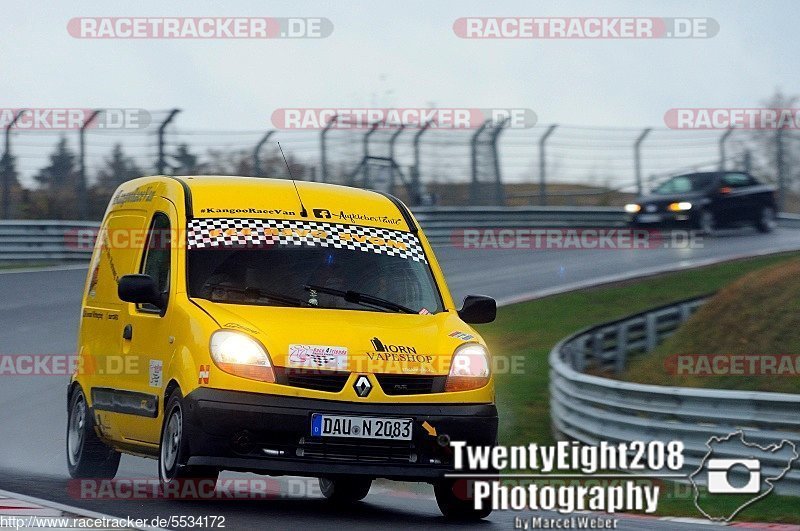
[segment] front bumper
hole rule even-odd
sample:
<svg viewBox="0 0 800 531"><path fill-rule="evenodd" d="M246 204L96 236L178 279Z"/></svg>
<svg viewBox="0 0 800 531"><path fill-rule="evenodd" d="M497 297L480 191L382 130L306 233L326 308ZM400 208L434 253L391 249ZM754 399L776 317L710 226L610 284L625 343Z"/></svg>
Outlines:
<svg viewBox="0 0 800 531"><path fill-rule="evenodd" d="M198 388L184 398L185 423L191 456L187 464L211 466L226 470L255 471L277 475L325 476L354 475L413 481L432 481L452 470L453 453L446 440L466 441L470 445L496 445L498 423L497 410L495 404L400 404L343 402L202 388ZM313 413L414 418L412 441L390 441L344 438L310 437L311 417ZM431 435L423 426L424 422L436 429L436 436Z"/></svg>
<svg viewBox="0 0 800 531"><path fill-rule="evenodd" d="M661 211L654 213L641 213L627 216L629 225L642 228L653 227L676 228L686 228L687 226L694 227L697 223L695 210L692 210L679 212Z"/></svg>

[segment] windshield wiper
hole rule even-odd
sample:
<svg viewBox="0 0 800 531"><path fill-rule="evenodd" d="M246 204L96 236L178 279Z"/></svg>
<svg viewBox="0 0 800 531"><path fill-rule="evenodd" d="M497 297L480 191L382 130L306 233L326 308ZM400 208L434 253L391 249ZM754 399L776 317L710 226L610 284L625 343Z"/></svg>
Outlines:
<svg viewBox="0 0 800 531"><path fill-rule="evenodd" d="M225 290L238 292L254 298L263 298L292 306L312 306L306 301L296 298L267 291L259 288L251 287L241 287L225 286L218 284L214 284L211 289L218 287Z"/></svg>
<svg viewBox="0 0 800 531"><path fill-rule="evenodd" d="M317 285L305 285L304 289L308 291L314 290L318 292L343 298L347 302L364 305L377 307L404 313L416 314L417 312L411 309L391 301L370 295L350 290L344 291Z"/></svg>

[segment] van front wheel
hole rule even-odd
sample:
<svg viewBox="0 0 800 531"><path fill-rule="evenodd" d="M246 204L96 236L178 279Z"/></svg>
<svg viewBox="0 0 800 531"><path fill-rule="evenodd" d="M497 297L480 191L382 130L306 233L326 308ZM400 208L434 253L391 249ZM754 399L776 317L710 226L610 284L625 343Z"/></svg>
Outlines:
<svg viewBox="0 0 800 531"><path fill-rule="evenodd" d="M94 420L89 409L84 393L80 386L76 386L70 398L69 405L66 444L68 470L72 478L96 478L111 479L117 474L121 454L108 446L100 440L95 431Z"/></svg>
<svg viewBox="0 0 800 531"><path fill-rule="evenodd" d="M160 483L165 490L179 485L180 481L186 479L197 479L212 480L215 484L219 475L219 470L214 468L189 466L185 464L189 457L189 447L185 435L184 417L182 403L182 394L176 389L169 397L165 410L164 420L161 431L158 466Z"/></svg>

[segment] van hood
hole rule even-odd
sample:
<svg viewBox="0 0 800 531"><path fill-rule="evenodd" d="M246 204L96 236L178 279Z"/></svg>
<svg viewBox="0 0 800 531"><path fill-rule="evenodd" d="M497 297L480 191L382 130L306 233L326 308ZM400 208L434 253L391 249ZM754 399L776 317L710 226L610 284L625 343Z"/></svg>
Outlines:
<svg viewBox="0 0 800 531"><path fill-rule="evenodd" d="M274 366L282 367L376 373L445 375L449 373L450 363L454 349L466 342L480 342L476 332L462 322L455 312L442 312L431 315L418 315L382 312L227 304L216 303L203 299L192 299L224 328L243 332L260 341L268 351Z"/></svg>

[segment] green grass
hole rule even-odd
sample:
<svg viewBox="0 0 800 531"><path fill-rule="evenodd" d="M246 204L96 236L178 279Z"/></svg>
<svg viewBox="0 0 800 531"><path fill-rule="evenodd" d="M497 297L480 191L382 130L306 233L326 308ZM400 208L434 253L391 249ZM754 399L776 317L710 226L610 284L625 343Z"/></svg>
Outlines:
<svg viewBox="0 0 800 531"><path fill-rule="evenodd" d="M564 337L585 327L682 299L715 291L752 271L781 263L786 264L800 257L800 253L787 253L771 256L737 261L696 269L554 296L501 308L494 323L478 328L496 356L524 359L523 370L497 375L497 401L500 412L500 442L506 445L536 443L549 444L554 443L549 414L548 355L552 347ZM784 498L772 495L745 509L736 519L800 523L800 515L790 509L798 504L797 498ZM659 504L660 513L666 515L699 516L691 498L664 498Z"/></svg>
<svg viewBox="0 0 800 531"><path fill-rule="evenodd" d="M770 374L770 367L765 368L763 374L758 374L760 367L755 368L756 374L746 375L740 374L712 375L711 365L702 366L701 373L684 369L678 374L677 356L684 355L726 356L735 355L761 355L770 361L778 361L777 355L797 355L800 351L800 260L777 264L748 274L723 289L709 301L681 328L650 354L632 361L622 378L629 381L675 386L779 392L800 394L800 381L793 358L786 356L780 375Z"/></svg>

